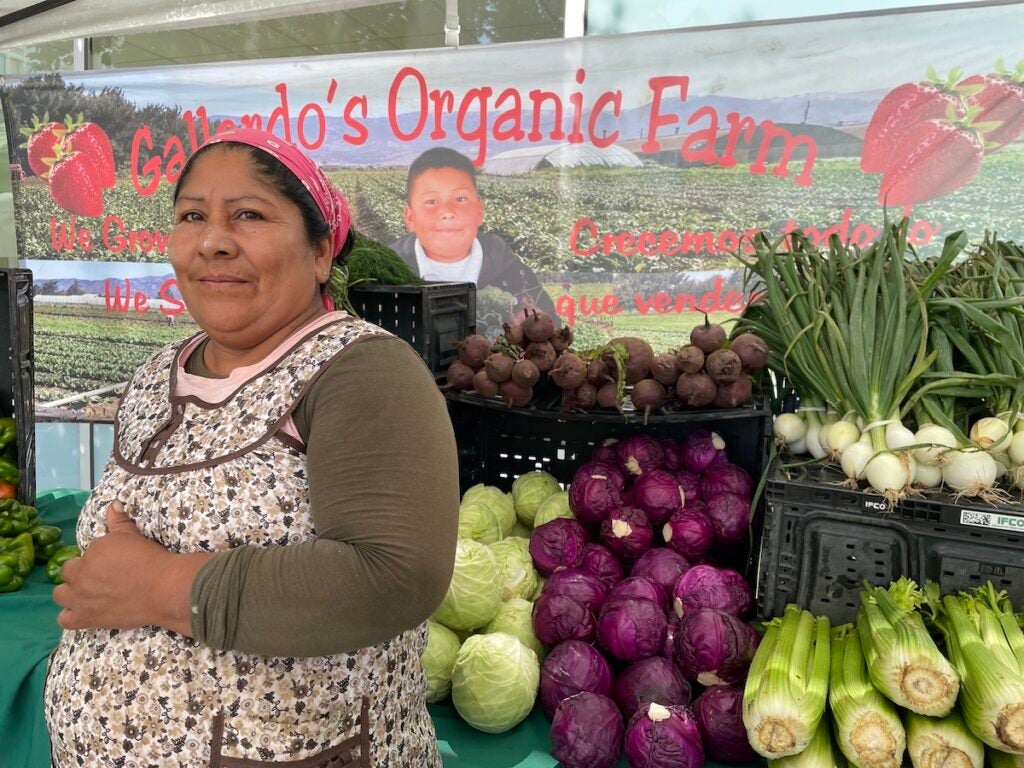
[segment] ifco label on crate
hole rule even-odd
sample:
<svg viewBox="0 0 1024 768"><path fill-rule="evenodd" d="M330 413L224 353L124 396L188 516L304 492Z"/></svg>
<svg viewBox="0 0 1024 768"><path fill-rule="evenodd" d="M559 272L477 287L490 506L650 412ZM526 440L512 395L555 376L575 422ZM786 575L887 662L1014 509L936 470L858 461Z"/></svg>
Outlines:
<svg viewBox="0 0 1024 768"><path fill-rule="evenodd" d="M1024 516L1011 515L1003 513L974 510L962 509L960 515L960 522L964 525L1011 531L1019 531L1024 532Z"/></svg>

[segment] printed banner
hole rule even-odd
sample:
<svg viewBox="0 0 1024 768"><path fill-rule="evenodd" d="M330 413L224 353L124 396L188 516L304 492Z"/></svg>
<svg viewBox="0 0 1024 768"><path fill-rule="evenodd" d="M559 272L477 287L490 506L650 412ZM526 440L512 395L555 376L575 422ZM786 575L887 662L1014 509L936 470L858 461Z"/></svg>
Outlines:
<svg viewBox="0 0 1024 768"><path fill-rule="evenodd" d="M758 230L774 238L799 230L821 243L833 234L864 247L879 234L885 203L891 217L909 216L911 241L924 253L936 252L947 235L962 228L976 241L987 228L1013 240L1024 238L1024 63L1024 14L1019 3L741 27L451 49L40 76L6 82L2 94L12 154L19 256L35 275L37 407L109 399L155 347L196 331L168 263L172 188L193 148L223 127L241 124L267 128L307 149L351 200L357 229L392 247L426 280L470 280L478 284L478 331L494 337L504 321L536 305L556 313L585 349L617 335L642 336L658 351L680 347L704 311L720 321L740 313L750 298L741 262Z"/></svg>

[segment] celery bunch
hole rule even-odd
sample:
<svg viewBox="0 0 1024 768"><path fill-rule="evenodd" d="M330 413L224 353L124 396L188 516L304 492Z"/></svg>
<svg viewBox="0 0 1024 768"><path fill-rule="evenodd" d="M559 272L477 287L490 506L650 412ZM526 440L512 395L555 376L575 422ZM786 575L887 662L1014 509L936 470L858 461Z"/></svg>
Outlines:
<svg viewBox="0 0 1024 768"><path fill-rule="evenodd" d="M836 746L831 736L828 718L821 718L810 742L804 750L798 754L768 761L768 768L847 768L847 764L843 755Z"/></svg>
<svg viewBox="0 0 1024 768"><path fill-rule="evenodd" d="M908 749L914 768L984 768L984 745L968 729L958 711L954 711L943 718L926 717L909 712L905 713L905 722Z"/></svg>

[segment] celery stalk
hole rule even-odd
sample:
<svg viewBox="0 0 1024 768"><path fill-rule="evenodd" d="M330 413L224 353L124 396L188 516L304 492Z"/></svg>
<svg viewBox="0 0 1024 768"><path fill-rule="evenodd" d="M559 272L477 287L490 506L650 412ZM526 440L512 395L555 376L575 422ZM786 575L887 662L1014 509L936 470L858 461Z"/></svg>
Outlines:
<svg viewBox="0 0 1024 768"><path fill-rule="evenodd" d="M833 628L831 640L831 664L829 688L829 703L832 714L835 739L846 758L859 768L901 768L905 748L905 731L893 703L877 691L869 679L858 635L851 624Z"/></svg>
<svg viewBox="0 0 1024 768"><path fill-rule="evenodd" d="M908 750L914 768L984 768L984 745L967 728L959 712L955 711L943 718L932 718L909 712L904 713Z"/></svg>
<svg viewBox="0 0 1024 768"><path fill-rule="evenodd" d="M771 622L753 660L747 679L743 701L743 717L749 740L754 750L766 758L774 759L800 753L810 742L823 715L827 696L830 661L829 646L829 622L827 617L816 617L794 604L789 604L782 617Z"/></svg>
<svg viewBox="0 0 1024 768"><path fill-rule="evenodd" d="M867 585L861 593L861 608L858 614L857 626L871 681L878 690L896 704L919 714L940 717L949 713L955 704L959 690L959 680L956 670L937 648L915 607L924 598L913 580L902 578L887 588Z"/></svg>
<svg viewBox="0 0 1024 768"><path fill-rule="evenodd" d="M828 718L821 718L810 742L804 750L798 754L767 761L768 768L846 768L846 761L843 755L836 746L831 736Z"/></svg>

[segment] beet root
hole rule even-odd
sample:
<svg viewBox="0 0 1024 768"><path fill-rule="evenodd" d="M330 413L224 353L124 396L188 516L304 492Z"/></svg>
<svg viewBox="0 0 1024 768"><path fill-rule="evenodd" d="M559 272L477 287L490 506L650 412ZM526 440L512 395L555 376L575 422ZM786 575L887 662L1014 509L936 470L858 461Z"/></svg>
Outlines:
<svg viewBox="0 0 1024 768"><path fill-rule="evenodd" d="M499 387L498 383L491 379L486 370L482 369L474 374L473 379L473 391L484 397L493 397L497 395L499 391Z"/></svg>
<svg viewBox="0 0 1024 768"><path fill-rule="evenodd" d="M642 380L633 385L631 396L632 403L638 411L643 411L645 415L645 422L651 411L662 407L666 399L666 392L664 386L652 378Z"/></svg>
<svg viewBox="0 0 1024 768"><path fill-rule="evenodd" d="M587 411L591 409L596 405L597 395L597 388L588 382L584 381L580 386L574 389L564 389L562 395L562 410L568 412L583 411Z"/></svg>
<svg viewBox="0 0 1024 768"><path fill-rule="evenodd" d="M511 376L513 367L516 361L504 353L497 352L492 354L484 361L484 369L491 380L496 383L500 383L508 380Z"/></svg>
<svg viewBox="0 0 1024 768"><path fill-rule="evenodd" d="M719 384L713 403L716 407L727 408L735 408L750 400L752 393L752 381L746 374L741 374L733 381Z"/></svg>
<svg viewBox="0 0 1024 768"><path fill-rule="evenodd" d="M577 389L586 379L587 371L587 364L577 355L569 351L558 356L549 373L550 378L559 387L565 390Z"/></svg>
<svg viewBox="0 0 1024 768"><path fill-rule="evenodd" d="M513 380L511 379L499 385L499 394L509 407L523 407L529 404L533 397L534 392L532 387L522 387Z"/></svg>
<svg viewBox="0 0 1024 768"><path fill-rule="evenodd" d="M662 353L654 357L651 368L651 377L659 383L665 386L673 386L680 375L680 370L678 366L676 356L670 353Z"/></svg>
<svg viewBox="0 0 1024 768"><path fill-rule="evenodd" d="M707 315L705 313L705 321L703 325L698 325L691 330L691 344L701 349L705 354L709 354L714 351L722 347L726 340L726 334L724 329L720 325L710 323Z"/></svg>
<svg viewBox="0 0 1024 768"><path fill-rule="evenodd" d="M504 337L512 346L518 346L522 345L525 338L521 324L513 324L503 323Z"/></svg>
<svg viewBox="0 0 1024 768"><path fill-rule="evenodd" d="M473 334L455 343L456 344L459 360L474 370L478 370L483 366L486 359L491 353L491 342L485 337L479 334Z"/></svg>
<svg viewBox="0 0 1024 768"><path fill-rule="evenodd" d="M511 374L511 381L515 382L520 388L532 388L539 381L540 375L540 371L536 364L529 360L524 359L516 362L513 366Z"/></svg>
<svg viewBox="0 0 1024 768"><path fill-rule="evenodd" d="M625 380L626 384L634 384L640 380L648 377L654 357L653 351L650 346L645 340L635 337L618 337L609 341L609 345L620 344L625 347L627 354ZM611 376L616 369L614 357L605 357L605 361L609 366Z"/></svg>
<svg viewBox="0 0 1024 768"><path fill-rule="evenodd" d="M717 391L717 386L712 378L703 372L693 373L682 373L676 383L676 392L679 399L684 405L691 407L704 407L709 405L714 401Z"/></svg>
<svg viewBox="0 0 1024 768"><path fill-rule="evenodd" d="M740 335L733 339L729 347L741 360L743 371L748 372L759 370L767 364L769 352L768 344L760 337L755 334L748 332Z"/></svg>
<svg viewBox="0 0 1024 768"><path fill-rule="evenodd" d="M548 342L555 333L555 326L553 318L547 313L540 310L535 310L531 313L528 312L522 323L523 332L526 338L532 342Z"/></svg>
<svg viewBox="0 0 1024 768"><path fill-rule="evenodd" d="M703 350L696 346L692 345L687 345L678 350L676 357L677 365L681 372L686 373L697 373L704 367L705 357Z"/></svg>
<svg viewBox="0 0 1024 768"><path fill-rule="evenodd" d="M475 373L473 369L461 361L455 360L449 367L447 371L446 378L448 388L463 391L468 390L472 388Z"/></svg>
<svg viewBox="0 0 1024 768"><path fill-rule="evenodd" d="M533 362L541 373L546 373L550 371L555 364L557 356L551 343L547 341L541 342L531 342L525 349L524 358Z"/></svg>
<svg viewBox="0 0 1024 768"><path fill-rule="evenodd" d="M718 349L708 355L705 362L705 369L709 376L718 384L733 382L742 374L742 361L736 353L728 349Z"/></svg>
<svg viewBox="0 0 1024 768"><path fill-rule="evenodd" d="M611 378L609 374L608 365L602 360L593 360L588 363L587 370L587 381L597 388L608 382Z"/></svg>
<svg viewBox="0 0 1024 768"><path fill-rule="evenodd" d="M616 383L613 380L604 384L598 388L596 398L598 406L602 408L614 408L621 411L622 407L619 397Z"/></svg>
<svg viewBox="0 0 1024 768"><path fill-rule="evenodd" d="M549 340L558 355L560 355L570 347L574 339L573 331L568 326L558 329Z"/></svg>

